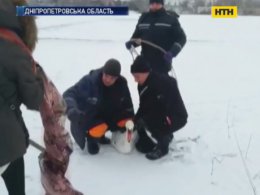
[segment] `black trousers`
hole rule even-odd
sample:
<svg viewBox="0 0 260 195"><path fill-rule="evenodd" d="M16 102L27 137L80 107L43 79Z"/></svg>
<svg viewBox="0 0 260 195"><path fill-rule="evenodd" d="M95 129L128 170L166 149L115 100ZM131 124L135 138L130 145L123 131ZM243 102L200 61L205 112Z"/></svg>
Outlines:
<svg viewBox="0 0 260 195"><path fill-rule="evenodd" d="M23 157L20 158L10 163L8 167L2 175L2 177L4 181L9 194L10 195L25 195L25 176L24 165L24 161Z"/></svg>
<svg viewBox="0 0 260 195"><path fill-rule="evenodd" d="M185 118L174 117L173 119L169 119L171 120L171 124L168 124L168 122L166 118L168 116L161 114L152 114L154 115L145 116L141 117L144 122L145 126L152 134L154 138L160 137L161 136L173 134L175 132L179 130L185 126L187 122L187 119Z"/></svg>

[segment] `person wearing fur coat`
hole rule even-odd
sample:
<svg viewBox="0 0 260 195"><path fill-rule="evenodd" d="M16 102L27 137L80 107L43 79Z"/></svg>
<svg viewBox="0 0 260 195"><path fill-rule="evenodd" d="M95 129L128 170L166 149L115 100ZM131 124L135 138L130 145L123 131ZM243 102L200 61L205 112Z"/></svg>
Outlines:
<svg viewBox="0 0 260 195"><path fill-rule="evenodd" d="M25 180L24 161L23 157L29 144L29 134L25 125L20 108L21 104L24 104L29 110L39 110L40 105L42 102L44 93L42 80L35 72L35 65L30 53L34 50L37 39L37 28L33 17L17 17L15 11L15 5L26 5L26 0L0 0L0 174L4 181L9 194L10 195L25 195Z"/></svg>

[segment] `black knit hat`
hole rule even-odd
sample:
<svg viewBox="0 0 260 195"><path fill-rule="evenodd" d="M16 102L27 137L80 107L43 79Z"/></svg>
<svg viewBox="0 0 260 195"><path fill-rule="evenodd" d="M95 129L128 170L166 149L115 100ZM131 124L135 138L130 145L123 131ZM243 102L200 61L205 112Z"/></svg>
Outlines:
<svg viewBox="0 0 260 195"><path fill-rule="evenodd" d="M103 68L103 72L106 74L113 76L120 76L121 70L121 66L119 61L115 59L109 59L105 64Z"/></svg>
<svg viewBox="0 0 260 195"><path fill-rule="evenodd" d="M156 3L164 5L164 0L150 0L149 2L151 3L149 4Z"/></svg>
<svg viewBox="0 0 260 195"><path fill-rule="evenodd" d="M151 68L149 63L147 61L143 56L138 56L133 63L131 67L131 73L143 73L150 72Z"/></svg>

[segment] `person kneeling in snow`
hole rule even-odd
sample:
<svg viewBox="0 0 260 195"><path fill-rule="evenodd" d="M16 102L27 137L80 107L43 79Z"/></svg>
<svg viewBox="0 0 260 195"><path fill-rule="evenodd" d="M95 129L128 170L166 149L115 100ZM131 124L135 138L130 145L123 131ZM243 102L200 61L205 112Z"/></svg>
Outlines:
<svg viewBox="0 0 260 195"><path fill-rule="evenodd" d="M126 79L120 75L121 69L120 62L115 59L109 59L102 68L96 70L92 70L89 74L85 76L77 83L66 91L64 92L63 96L67 104L67 113L68 117L71 122L71 131L74 138L82 150L85 146L85 136L87 139L87 146L89 154L97 154L99 151L99 144L109 144L110 140L104 136L108 129L112 131L125 131L125 125L128 120L133 118L134 114L132 101Z"/></svg>
<svg viewBox="0 0 260 195"><path fill-rule="evenodd" d="M138 84L138 90L140 98L140 105L135 117L135 128L138 132L139 138L136 144L136 149L142 153L146 153L146 157L151 160L158 159L167 154L169 150L169 144L173 138L173 132L174 132L184 127L187 122L188 115L179 91L176 80L174 78L151 71L150 65L143 56L138 56L131 67L131 72L135 80ZM156 144L147 134L146 129L150 132L152 136L157 142Z"/></svg>

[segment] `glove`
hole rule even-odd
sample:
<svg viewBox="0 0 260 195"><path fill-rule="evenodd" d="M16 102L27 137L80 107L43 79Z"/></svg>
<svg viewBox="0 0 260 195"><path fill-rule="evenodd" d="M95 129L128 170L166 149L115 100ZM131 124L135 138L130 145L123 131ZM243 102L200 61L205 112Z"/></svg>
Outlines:
<svg viewBox="0 0 260 195"><path fill-rule="evenodd" d="M169 51L165 53L164 58L164 60L168 63L166 64L171 64L172 62L173 57L174 57L171 51Z"/></svg>
<svg viewBox="0 0 260 195"><path fill-rule="evenodd" d="M127 41L125 44L126 47L129 51L133 45L133 42L131 41Z"/></svg>
<svg viewBox="0 0 260 195"><path fill-rule="evenodd" d="M125 125L125 127L119 127L118 130L119 131L122 133L126 132L126 130L134 130L134 124L132 120L128 120Z"/></svg>
<svg viewBox="0 0 260 195"><path fill-rule="evenodd" d="M75 122L79 123L83 117L84 116L84 112L83 112L77 108L73 108L71 109L70 109L67 113L69 120Z"/></svg>

